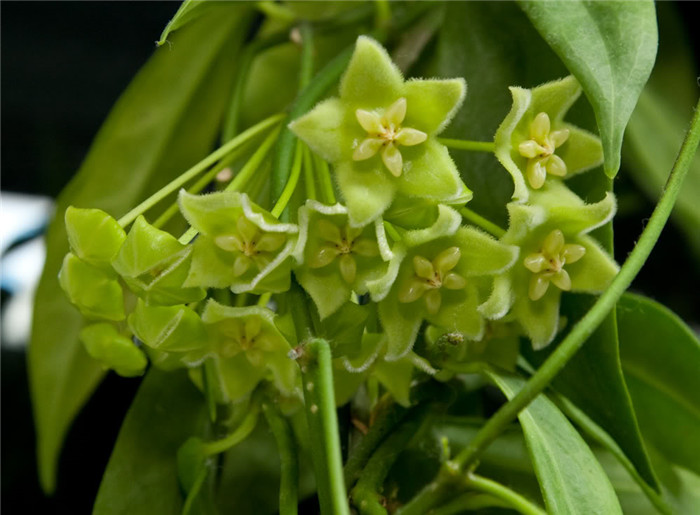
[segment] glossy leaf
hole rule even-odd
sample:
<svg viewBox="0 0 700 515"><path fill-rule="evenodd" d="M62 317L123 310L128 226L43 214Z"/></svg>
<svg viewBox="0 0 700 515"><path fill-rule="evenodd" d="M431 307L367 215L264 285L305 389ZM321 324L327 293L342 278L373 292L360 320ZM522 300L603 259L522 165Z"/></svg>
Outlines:
<svg viewBox="0 0 700 515"><path fill-rule="evenodd" d="M519 3L535 27L572 73L576 76L595 111L604 151L604 168L608 177L614 177L619 169L622 140L625 129L642 90L651 72L655 60L658 40L654 4L650 1L622 2L595 2L573 1L553 3L521 0Z"/></svg>
<svg viewBox="0 0 700 515"><path fill-rule="evenodd" d="M178 9L173 18L169 21L156 44L160 47L168 41L168 36L173 32L179 29L203 15L210 8L215 7L215 3L203 0L184 0Z"/></svg>
<svg viewBox="0 0 700 515"><path fill-rule="evenodd" d="M539 395L519 416L528 448L542 491L548 512L560 514L622 513L620 506L612 486L599 463L586 443L556 406L545 395ZM512 398L525 384L524 380L514 376L488 373L492 379L508 398Z"/></svg>
<svg viewBox="0 0 700 515"><path fill-rule="evenodd" d="M29 371L38 437L38 458L42 487L51 492L55 485L55 470L59 449L70 423L103 376L101 365L89 358L77 338L83 320L60 291L56 278L68 246L62 215L68 205L96 207L117 217L206 155L213 143L234 70L231 61L246 30L241 28L243 12L248 8L241 4L218 4L220 11L194 22L175 37L173 46L160 49L139 73L117 103L98 135L78 174L58 199L56 218L49 229L47 237L48 256L36 296L32 339L29 351Z"/></svg>
<svg viewBox="0 0 700 515"><path fill-rule="evenodd" d="M700 475L700 398L698 394L700 390L700 342L695 334L672 312L655 301L638 295L626 294L619 301L617 309L623 370L639 417L642 433L667 459Z"/></svg>
<svg viewBox="0 0 700 515"><path fill-rule="evenodd" d="M148 515L156 513L180 513L183 501L178 483L177 450L192 434L198 434L206 420L204 401L184 372L165 373L152 368L142 383L123 424L99 489L93 511L95 515L127 514L132 515Z"/></svg>

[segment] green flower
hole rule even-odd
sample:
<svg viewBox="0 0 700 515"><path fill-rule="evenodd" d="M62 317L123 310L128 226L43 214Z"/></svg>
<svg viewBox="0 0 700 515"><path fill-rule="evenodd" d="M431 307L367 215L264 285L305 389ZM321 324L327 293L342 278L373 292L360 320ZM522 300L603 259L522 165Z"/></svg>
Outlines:
<svg viewBox="0 0 700 515"><path fill-rule="evenodd" d="M478 310L489 319L500 319L511 313L505 320L517 320L531 340L534 348L539 349L549 344L555 336L559 326L559 305L562 291L600 293L606 288L618 270L616 263L587 233L605 224L613 217L616 207L614 196L609 192L601 202L586 204L561 182L547 183L540 191L532 193L531 202L535 205L509 204L510 227L501 242L521 247L519 262L504 274L496 278L491 296Z"/></svg>
<svg viewBox="0 0 700 515"><path fill-rule="evenodd" d="M212 300L207 303L201 318L207 327L216 357L216 363L229 397L235 402L250 393L261 380L270 376L278 388L287 393L291 393L296 385L298 367L295 361L289 357L291 347L274 323L275 314L268 309L255 306L242 308L229 307L219 304Z"/></svg>
<svg viewBox="0 0 700 515"><path fill-rule="evenodd" d="M250 201L246 194L231 192L222 192L205 195L192 195L182 191L179 199L181 211L188 221L200 234L193 245L192 263L184 286L218 287L230 287L234 293L251 292L256 293L285 291L289 289L291 274L291 256L298 230L297 225L281 223L269 213Z"/></svg>
<svg viewBox="0 0 700 515"><path fill-rule="evenodd" d="M146 356L134 343L130 337L119 332L115 326L109 323L98 323L86 327L82 329L79 336L90 356L102 363L105 368L113 369L118 374L125 377L132 377L142 375L148 363Z"/></svg>
<svg viewBox="0 0 700 515"><path fill-rule="evenodd" d="M387 360L396 360L411 351L423 319L450 332L458 332L471 339L481 339L484 329L484 320L477 310L480 300L480 283L484 277L505 272L515 261L519 249L499 242L473 227L460 227L461 219L458 213L446 206L440 206L440 214L435 224L429 228L406 232L401 243L394 248L394 257L385 276L369 284L372 299L379 303L379 316L388 339Z"/></svg>
<svg viewBox="0 0 700 515"><path fill-rule="evenodd" d="M384 226L380 219L364 227L352 227L349 223L347 209L341 205L327 206L310 199L299 211L299 220L300 232L294 254L299 264L295 270L295 274L299 282L314 300L322 319L333 313L347 301L353 291L360 294L367 293L367 282L376 279L386 271L386 263L392 256L384 231Z"/></svg>
<svg viewBox="0 0 700 515"><path fill-rule="evenodd" d="M143 216L139 216L135 221L119 252L112 262L113 267L132 291L149 304L173 305L201 301L206 295L205 289L198 287L183 287L189 272L192 248L181 243L169 233L155 228L147 222Z"/></svg>
<svg viewBox="0 0 700 515"><path fill-rule="evenodd" d="M563 79L541 85L530 90L517 87L510 87L513 98L513 106L497 131L495 137L496 150L495 155L511 175L514 182L513 200L523 202L527 201L531 190L541 189L548 177L567 178L600 165L603 160L602 146L598 137L584 130L564 122L563 118L571 106L581 94L581 87L572 75Z"/></svg>
<svg viewBox="0 0 700 515"><path fill-rule="evenodd" d="M340 84L340 97L327 100L318 105L310 112L290 124L290 129L317 153L333 164L340 189L348 209L350 222L353 227L363 227L379 217L390 205L397 195L413 198L426 198L434 202L462 204L471 199L471 193L461 181L457 170L445 147L437 142L436 136L444 129L465 98L466 85L462 79L438 80L410 80L406 82L384 49L372 39L363 36L358 38L355 51Z"/></svg>
<svg viewBox="0 0 700 515"><path fill-rule="evenodd" d="M144 343L146 351L154 366L166 370L170 370L183 367L193 367L202 363L205 357L213 352L205 325L195 311L184 305L166 306L149 306L143 300L139 299L133 312L128 316L128 323L129 327L140 341Z"/></svg>

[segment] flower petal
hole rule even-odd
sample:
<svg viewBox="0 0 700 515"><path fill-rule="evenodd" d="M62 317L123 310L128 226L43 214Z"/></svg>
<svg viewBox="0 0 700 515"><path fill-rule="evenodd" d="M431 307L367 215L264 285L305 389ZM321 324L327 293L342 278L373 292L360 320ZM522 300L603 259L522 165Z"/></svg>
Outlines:
<svg viewBox="0 0 700 515"><path fill-rule="evenodd" d="M392 61L386 50L374 40L365 36L360 36L357 40L354 52L340 84L340 96L343 101L360 107L362 106L374 108L388 106L402 96L403 80L401 73Z"/></svg>
<svg viewBox="0 0 700 515"><path fill-rule="evenodd" d="M382 160L384 164L393 176L398 177L401 175L403 168L403 160L400 150L392 143L387 144L382 152Z"/></svg>
<svg viewBox="0 0 700 515"><path fill-rule="evenodd" d="M335 163L343 159L349 159L352 154L353 132L348 130L351 121L356 138L363 132L356 119L346 120L346 108L338 98L332 98L319 103L314 109L290 123L289 128L316 153L320 155L324 160Z"/></svg>
<svg viewBox="0 0 700 515"><path fill-rule="evenodd" d="M355 161L361 161L366 160L374 156L384 144L384 140L377 138L366 138L360 142L360 143L355 149L351 158Z"/></svg>
<svg viewBox="0 0 700 515"><path fill-rule="evenodd" d="M356 118L358 122L362 127L365 130L370 134L378 134L383 132L384 128L381 121L381 116L375 112L362 109L357 109L355 112Z"/></svg>
<svg viewBox="0 0 700 515"><path fill-rule="evenodd" d="M407 105L406 98L401 97L389 106L385 111L382 117L382 121L386 123L387 126L397 127L401 125L406 115Z"/></svg>
<svg viewBox="0 0 700 515"><path fill-rule="evenodd" d="M396 141L401 145L406 146L414 146L424 142L427 138L427 133L411 128L402 128L398 133L396 137Z"/></svg>
<svg viewBox="0 0 700 515"><path fill-rule="evenodd" d="M354 283L356 277L357 271L357 266L354 258L349 254L345 254L340 257L339 262L339 268L341 275L346 283L350 284Z"/></svg>
<svg viewBox="0 0 700 515"><path fill-rule="evenodd" d="M344 162L338 164L335 169L339 187L347 205L350 224L354 226L365 226L381 215L391 203L396 191L396 186L390 175L386 171L383 165L379 163L375 166L368 162L366 167L358 163Z"/></svg>
<svg viewBox="0 0 700 515"><path fill-rule="evenodd" d="M459 79L433 80L411 79L405 85L405 94L408 108L404 126L412 127L431 135L440 133L449 123L462 104L466 94L466 81Z"/></svg>

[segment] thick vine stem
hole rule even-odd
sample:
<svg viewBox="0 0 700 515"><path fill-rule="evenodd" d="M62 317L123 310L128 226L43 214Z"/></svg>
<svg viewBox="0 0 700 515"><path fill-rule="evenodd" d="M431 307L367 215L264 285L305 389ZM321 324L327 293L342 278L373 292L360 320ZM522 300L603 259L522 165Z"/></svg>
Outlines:
<svg viewBox="0 0 700 515"><path fill-rule="evenodd" d="M281 473L279 503L279 515L296 515L298 510L298 460L296 440L289 422L279 411L277 407L269 403L265 403L262 408L267 421L276 441L281 463Z"/></svg>
<svg viewBox="0 0 700 515"><path fill-rule="evenodd" d="M385 479L396 459L401 452L419 432L420 428L425 420L425 416L429 411L429 405L424 403L407 418L396 431L392 432L372 455L352 491L352 497L353 503L362 515L385 515L387 511L382 502L381 490Z"/></svg>
<svg viewBox="0 0 700 515"><path fill-rule="evenodd" d="M313 338L304 343L299 359L302 375L306 417L308 423L310 440L313 444L311 448L312 459L317 483L318 494L322 514L349 515L349 510L343 474L339 433L335 407L331 351L329 343L325 339Z"/></svg>
<svg viewBox="0 0 700 515"><path fill-rule="evenodd" d="M505 404L490 418L473 439L452 461L452 466L460 470L473 468L479 456L534 398L543 391L580 348L615 306L616 302L629 286L640 270L651 252L672 210L681 187L700 142L700 102L699 100L689 129L660 199L652 215L637 244L606 291L602 294L590 310L573 328L557 348L530 379L518 394ZM401 511L402 515L413 513L424 513L433 505L434 493L440 486L439 478L423 490ZM424 511L418 511L408 505L414 505Z"/></svg>

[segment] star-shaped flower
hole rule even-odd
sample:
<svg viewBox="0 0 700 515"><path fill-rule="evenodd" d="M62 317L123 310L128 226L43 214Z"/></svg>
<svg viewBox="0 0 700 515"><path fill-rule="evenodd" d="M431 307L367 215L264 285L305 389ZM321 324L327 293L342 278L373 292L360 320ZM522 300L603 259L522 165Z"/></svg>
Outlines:
<svg viewBox="0 0 700 515"><path fill-rule="evenodd" d="M327 206L311 200L299 210L299 220L300 232L294 254L299 264L295 269L295 274L299 282L314 300L322 319L333 313L350 298L351 292L362 294L367 292L367 282L376 279L386 271L386 263L392 256L384 231L384 226L380 219L364 227L352 227L349 223L347 209L339 204Z"/></svg>
<svg viewBox="0 0 700 515"><path fill-rule="evenodd" d="M285 291L289 288L291 273L291 253L294 247L298 230L297 225L281 223L269 213L251 202L245 194L233 192L222 192L205 195L192 195L182 191L179 200L181 210L188 222L201 233L193 245L192 261L185 286L228 287L235 293L250 291L256 293Z"/></svg>
<svg viewBox="0 0 700 515"><path fill-rule="evenodd" d="M252 391L261 380L270 377L278 388L288 393L294 389L297 376L298 366L288 355L292 348L274 323L275 314L268 309L255 306L242 308L224 306L213 301L209 301L202 314L202 320L207 326L217 359L217 365L228 394L233 401L239 400Z"/></svg>
<svg viewBox="0 0 700 515"><path fill-rule="evenodd" d="M514 262L518 253L517 247L506 245L472 227L460 227L461 217L457 212L446 206L440 206L440 215L434 225L428 228L406 232L401 242L393 249L394 257L391 261L386 275L368 285L373 300L379 303L379 316L387 336L387 360L399 359L411 350L421 324L425 320L450 332L458 332L471 339L480 339L484 330L484 320L477 310L481 297L481 283L486 277L505 272Z"/></svg>
<svg viewBox="0 0 700 515"><path fill-rule="evenodd" d="M550 177L565 179L600 165L603 160L602 145L597 136L563 121L564 116L581 94L581 87L573 75L563 79L547 83L531 89L511 87L513 106L495 134L495 155L511 175L514 182L513 200L523 202L527 201L531 191L540 189Z"/></svg>
<svg viewBox="0 0 700 515"><path fill-rule="evenodd" d="M313 110L290 124L290 129L316 152L333 165L340 189L348 209L351 226L363 227L380 216L397 196L426 198L436 202L463 204L471 198L471 193L462 182L455 165L444 146L435 139L448 123L465 98L466 85L462 79L436 80L410 80L406 82L384 49L372 39L363 36L358 38L355 51L340 84L340 97L327 100L316 106Z"/></svg>
<svg viewBox="0 0 700 515"><path fill-rule="evenodd" d="M561 182L548 183L540 190L532 193L530 205L512 203L508 205L510 224L507 232L501 239L502 243L520 246L520 260L509 270L495 279L492 295L478 310L489 319L515 320L520 324L536 349L546 346L553 340L558 329L561 291L599 293L605 289L617 272L618 266L588 233L609 221L615 213L616 206L614 196L609 193L601 202L586 204Z"/></svg>

